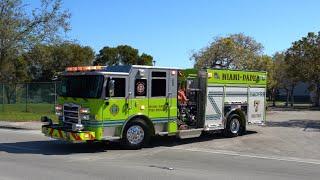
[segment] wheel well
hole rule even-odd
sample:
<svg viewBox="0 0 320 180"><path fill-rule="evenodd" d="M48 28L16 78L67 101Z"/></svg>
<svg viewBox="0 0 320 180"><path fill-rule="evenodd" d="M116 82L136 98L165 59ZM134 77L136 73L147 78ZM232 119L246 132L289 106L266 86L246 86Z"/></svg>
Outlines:
<svg viewBox="0 0 320 180"><path fill-rule="evenodd" d="M123 132L125 128L128 123L137 119L139 119L143 120L150 129L151 136L152 136L156 133L155 132L154 126L151 120L147 117L143 115L138 115L131 117L127 120L123 126L122 130L121 131L121 138L123 134Z"/></svg>
<svg viewBox="0 0 320 180"><path fill-rule="evenodd" d="M235 109L231 111L227 114L226 118L227 116L227 119L233 115L234 114L238 115L240 117L240 121L242 122L240 122L242 127L244 127L243 131L244 130L246 129L246 120L244 112L239 109ZM226 128L226 124L225 122L225 126Z"/></svg>

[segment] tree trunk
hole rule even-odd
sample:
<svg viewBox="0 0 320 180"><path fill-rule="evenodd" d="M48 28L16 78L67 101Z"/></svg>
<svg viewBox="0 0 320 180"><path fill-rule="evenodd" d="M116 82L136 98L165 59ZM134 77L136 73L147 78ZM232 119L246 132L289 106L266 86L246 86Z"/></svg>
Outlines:
<svg viewBox="0 0 320 180"><path fill-rule="evenodd" d="M290 96L289 89L286 89L286 100L285 107L288 107L289 103Z"/></svg>
<svg viewBox="0 0 320 180"><path fill-rule="evenodd" d="M294 91L295 85L291 85L291 87L290 92L291 90L290 95L291 99L290 104L291 102L290 106L293 107L294 101Z"/></svg>
<svg viewBox="0 0 320 180"><path fill-rule="evenodd" d="M16 85L14 84L10 85L12 84L7 84L7 86L5 86L5 92L7 100L8 105L9 104L14 103L13 97L15 93L16 89Z"/></svg>
<svg viewBox="0 0 320 180"><path fill-rule="evenodd" d="M275 99L276 93L275 94L276 90L274 87L272 90L271 96L273 104L272 105L274 108L276 105L276 97Z"/></svg>

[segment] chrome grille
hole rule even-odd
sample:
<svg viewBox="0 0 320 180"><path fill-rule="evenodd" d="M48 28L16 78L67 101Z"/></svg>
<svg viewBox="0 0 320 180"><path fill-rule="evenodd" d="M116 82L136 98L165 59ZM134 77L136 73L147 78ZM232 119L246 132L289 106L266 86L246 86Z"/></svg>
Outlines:
<svg viewBox="0 0 320 180"><path fill-rule="evenodd" d="M63 112L64 122L67 123L80 123L79 120L79 107L78 105L70 104L65 104L63 108Z"/></svg>

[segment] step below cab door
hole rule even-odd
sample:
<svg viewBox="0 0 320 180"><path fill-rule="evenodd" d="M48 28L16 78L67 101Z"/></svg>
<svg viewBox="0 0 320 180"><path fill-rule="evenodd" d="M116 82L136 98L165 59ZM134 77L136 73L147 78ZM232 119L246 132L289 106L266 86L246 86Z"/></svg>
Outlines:
<svg viewBox="0 0 320 180"><path fill-rule="evenodd" d="M223 113L224 93L224 87L222 87L216 86L218 87L210 86L207 89L207 99L205 115L205 129L223 129L223 122L222 124L223 117Z"/></svg>
<svg viewBox="0 0 320 180"><path fill-rule="evenodd" d="M248 110L248 120L249 124L263 124L265 120L265 101L266 89L263 87L258 87L256 88L250 87L249 90Z"/></svg>

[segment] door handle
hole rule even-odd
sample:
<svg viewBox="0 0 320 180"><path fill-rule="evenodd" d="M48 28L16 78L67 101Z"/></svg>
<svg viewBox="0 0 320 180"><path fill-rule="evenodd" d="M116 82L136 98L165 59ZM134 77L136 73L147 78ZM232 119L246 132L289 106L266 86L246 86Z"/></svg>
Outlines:
<svg viewBox="0 0 320 180"><path fill-rule="evenodd" d="M129 109L130 111L131 107L129 104L130 104L129 100L130 102L130 97L132 93L133 92L128 92L128 94L125 98L125 105L128 111Z"/></svg>

